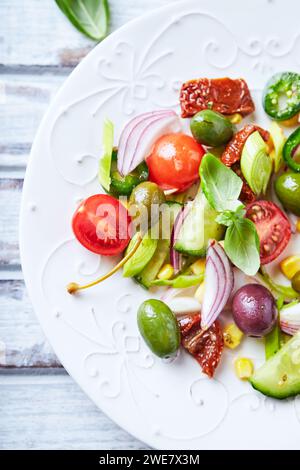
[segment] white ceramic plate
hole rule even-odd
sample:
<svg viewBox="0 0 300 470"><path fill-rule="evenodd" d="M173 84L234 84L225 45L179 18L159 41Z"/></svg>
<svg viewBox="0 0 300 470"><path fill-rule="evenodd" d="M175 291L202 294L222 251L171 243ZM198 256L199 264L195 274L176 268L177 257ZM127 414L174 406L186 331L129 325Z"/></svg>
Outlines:
<svg viewBox="0 0 300 470"><path fill-rule="evenodd" d="M65 285L71 281L86 281L107 270L116 260L101 259L81 247L72 234L70 221L78 200L100 191L96 178L103 118L108 117L116 124L117 135L130 117L141 112L164 107L178 108L178 92L182 81L202 76L215 77L224 76L243 77L248 81L257 104L256 120L263 125L265 118L260 102L262 88L272 73L286 69L299 70L300 55L299 6L297 0L252 0L246 3L235 0L186 0L154 12L125 26L96 47L74 71L56 97L42 123L34 144L24 186L21 219L21 251L25 280L35 309L42 326L62 363L90 398L117 423L139 439L156 448L195 448L199 449L222 448L299 448L300 403L299 399L279 402L264 398L234 376L232 362L235 354L227 351L214 381L202 375L196 362L184 352L173 364L166 364L151 355L140 339L136 324L136 309L147 294L133 282L118 274L105 283L76 297L66 294ZM263 346L250 339L237 354L252 357L257 367L263 360Z"/></svg>

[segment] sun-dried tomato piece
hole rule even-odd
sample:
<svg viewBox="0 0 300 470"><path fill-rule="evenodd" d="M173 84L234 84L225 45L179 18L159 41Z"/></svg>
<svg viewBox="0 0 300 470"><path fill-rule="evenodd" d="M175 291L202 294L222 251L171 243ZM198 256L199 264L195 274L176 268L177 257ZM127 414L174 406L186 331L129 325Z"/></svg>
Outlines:
<svg viewBox="0 0 300 470"><path fill-rule="evenodd" d="M221 358L224 346L224 340L222 331L218 321L215 322L208 330L204 331L200 327L201 319L200 313L194 314L185 314L177 316L181 332L181 342L183 347L197 360L201 367L203 372L212 378Z"/></svg>
<svg viewBox="0 0 300 470"><path fill-rule="evenodd" d="M256 125L248 124L235 134L231 141L227 145L221 159L226 166L230 167L241 159L243 148L249 136L254 132L258 131L262 137L266 142L269 140L270 136L269 132Z"/></svg>
<svg viewBox="0 0 300 470"><path fill-rule="evenodd" d="M240 197L239 199L246 205L251 203L255 201L256 200L256 196L246 181L242 173L239 162L237 162L230 168L242 179L243 183L243 184L241 192Z"/></svg>
<svg viewBox="0 0 300 470"><path fill-rule="evenodd" d="M226 115L239 113L245 116L254 112L255 108L247 83L242 79L219 78L217 79L199 78L201 79L191 80L183 84L180 95L180 101L182 114L182 118L194 116L198 112L204 109L211 109Z"/></svg>

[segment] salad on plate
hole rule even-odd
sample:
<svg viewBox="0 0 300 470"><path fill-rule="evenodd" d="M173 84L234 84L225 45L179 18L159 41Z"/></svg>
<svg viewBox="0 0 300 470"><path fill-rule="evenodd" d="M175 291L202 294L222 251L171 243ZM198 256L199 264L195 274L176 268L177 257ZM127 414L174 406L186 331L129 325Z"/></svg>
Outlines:
<svg viewBox="0 0 300 470"><path fill-rule="evenodd" d="M265 130L254 118L255 107L246 80L226 78L190 80L182 85L179 99L181 117L172 109L160 109L142 113L126 123L116 146L113 123L106 119L103 125L103 152L99 162L99 182L106 194L95 194L80 203L73 216L72 225L76 238L86 249L103 256L122 256L110 272L90 284L82 285L72 282L66 287L72 295L99 284L121 269L124 277L133 279L140 287L149 291L153 298L141 303L137 313L137 323L141 335L152 352L160 358L176 359L179 349L183 348L198 362L203 373L210 377L215 375L225 348L237 349L245 337L263 338L267 361L257 369L248 357L236 357L234 364L237 377L249 381L253 387L266 395L281 399L300 394L300 101L300 75L292 71L275 74L265 86L262 105L271 122Z"/></svg>

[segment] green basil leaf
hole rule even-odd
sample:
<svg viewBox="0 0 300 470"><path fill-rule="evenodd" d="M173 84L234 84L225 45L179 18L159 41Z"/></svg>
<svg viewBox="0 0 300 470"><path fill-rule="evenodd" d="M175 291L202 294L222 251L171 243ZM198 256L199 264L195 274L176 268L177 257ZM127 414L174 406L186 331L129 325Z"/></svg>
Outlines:
<svg viewBox="0 0 300 470"><path fill-rule="evenodd" d="M200 275L180 275L175 278L171 280L158 280L152 281L151 285L154 286L169 286L175 288L185 288L195 286L203 282L204 277L204 273Z"/></svg>
<svg viewBox="0 0 300 470"><path fill-rule="evenodd" d="M217 158L213 155L208 153L203 157L200 168L201 186L206 197L212 207L219 212L228 211L234 211L242 204L238 200L240 195L243 183L241 179L233 171L227 167Z"/></svg>
<svg viewBox="0 0 300 470"><path fill-rule="evenodd" d="M234 212L230 211L224 211L217 216L215 220L218 224L228 227L232 225L234 221Z"/></svg>
<svg viewBox="0 0 300 470"><path fill-rule="evenodd" d="M224 248L227 255L235 266L242 270L246 274L252 276L256 274L260 266L260 249L259 238L254 223L248 219L235 217L226 232Z"/></svg>
<svg viewBox="0 0 300 470"><path fill-rule="evenodd" d="M61 10L70 21L77 29L88 37L94 40L99 41L105 37L107 33L110 15L108 0L55 0Z"/></svg>
<svg viewBox="0 0 300 470"><path fill-rule="evenodd" d="M245 207L242 203L236 210L235 212L229 211L225 211L219 214L216 218L216 222L220 224L228 227L233 224L236 218L242 218L244 217L246 212Z"/></svg>

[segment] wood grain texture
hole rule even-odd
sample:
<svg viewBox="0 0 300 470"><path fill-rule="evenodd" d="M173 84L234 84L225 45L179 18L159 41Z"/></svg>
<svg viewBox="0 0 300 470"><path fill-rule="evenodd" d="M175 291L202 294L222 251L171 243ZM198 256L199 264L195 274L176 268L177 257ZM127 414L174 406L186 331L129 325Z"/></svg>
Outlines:
<svg viewBox="0 0 300 470"><path fill-rule="evenodd" d="M0 81L0 165L3 165L2 159L2 155L22 156L29 153L34 138L41 120L48 107L51 100L65 79L65 76L48 75L18 75L0 74Z"/></svg>
<svg viewBox="0 0 300 470"><path fill-rule="evenodd" d="M39 376L33 375L0 375L0 413L1 417L0 436L0 449L62 449L66 450L79 448L83 450L93 449L97 450L106 449L134 450L147 448L143 444L122 430L107 417L88 399L68 375Z"/></svg>
<svg viewBox="0 0 300 470"><path fill-rule="evenodd" d="M2 75L0 81L1 85L0 90L0 183L0 270L6 268L20 268L18 241L18 219L20 206L22 185L31 145L41 120L51 100L65 79L65 76L43 75L32 75Z"/></svg>
<svg viewBox="0 0 300 470"><path fill-rule="evenodd" d="M10 268L14 268L18 269L20 265L18 238L18 222L21 198L21 195L23 180L19 179L0 179L0 269Z"/></svg>
<svg viewBox="0 0 300 470"><path fill-rule="evenodd" d="M22 368L47 367L54 368L61 366L53 351L46 340L42 332L29 300L25 286L23 281L14 281L9 280L0 282L0 370L4 368Z"/></svg>
<svg viewBox="0 0 300 470"><path fill-rule="evenodd" d="M58 8L53 0L27 0L26 2L18 0L1 0L0 7L1 28L0 33L0 63L8 67L18 67L22 65L35 66L37 65L67 67L76 65L95 44L74 29ZM128 21L154 8L171 3L173 0L111 0L111 22L110 31L114 31Z"/></svg>

